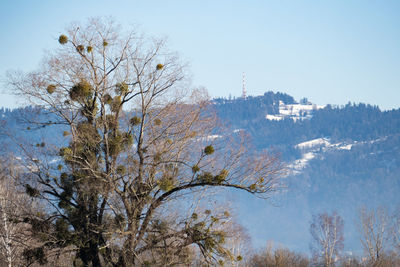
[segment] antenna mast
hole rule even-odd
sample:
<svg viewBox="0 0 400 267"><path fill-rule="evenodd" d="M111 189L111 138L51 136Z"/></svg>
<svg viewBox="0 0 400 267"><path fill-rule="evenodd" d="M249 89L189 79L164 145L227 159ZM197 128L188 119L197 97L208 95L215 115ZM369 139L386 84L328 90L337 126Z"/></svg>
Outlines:
<svg viewBox="0 0 400 267"><path fill-rule="evenodd" d="M242 98L246 99L247 95L246 87L245 78L245 74L243 71L242 76Z"/></svg>

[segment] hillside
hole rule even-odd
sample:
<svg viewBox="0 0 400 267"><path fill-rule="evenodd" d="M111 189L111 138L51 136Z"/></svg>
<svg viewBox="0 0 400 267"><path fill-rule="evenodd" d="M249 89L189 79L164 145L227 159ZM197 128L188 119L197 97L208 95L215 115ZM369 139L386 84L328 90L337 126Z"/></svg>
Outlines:
<svg viewBox="0 0 400 267"><path fill-rule="evenodd" d="M303 99L299 103L292 97L283 93L268 92L261 96L232 99L214 99L212 107L217 113L222 122L233 130L241 129L248 133L256 148L260 150L267 149L279 154L288 166L289 174L285 179L288 188L268 203L244 194L233 193L232 197L239 208L237 214L238 219L247 229L256 247L265 245L268 239L297 251L308 252L309 234L309 224L312 215L319 212L336 210L345 219L346 249L360 252L357 230L354 225L358 209L365 205L372 207L386 205L390 210L400 203L394 202L400 192L400 180L398 174L400 170L400 110L382 111L376 106L361 104L349 104L342 106L320 106ZM42 109L29 108L10 110L0 109L0 122L3 129L7 129L8 135L0 135L0 140L10 144L10 139L27 140L32 144L39 143L45 140L49 143L62 142L63 125L48 127L45 123L36 129L27 128L24 117L52 120ZM12 145L8 145L3 151L14 150Z"/></svg>

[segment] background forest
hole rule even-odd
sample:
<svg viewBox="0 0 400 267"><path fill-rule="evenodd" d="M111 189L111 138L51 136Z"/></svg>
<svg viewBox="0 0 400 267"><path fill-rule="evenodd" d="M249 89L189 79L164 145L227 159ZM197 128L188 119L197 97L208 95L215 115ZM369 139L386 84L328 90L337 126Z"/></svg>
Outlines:
<svg viewBox="0 0 400 267"><path fill-rule="evenodd" d="M400 266L400 206L398 195L400 191L400 109L384 110L371 104L319 105L305 98L297 99L285 93L268 91L258 96L247 96L243 75L243 97L210 98L204 88L193 88L187 63L166 45L165 39L152 37L130 28L126 30L109 17L95 17L81 23L74 23L53 38L37 69L25 71L10 70L4 78L5 97L23 102L22 108L0 108L0 266L302 266ZM266 44L276 46L278 63L266 58L265 47L249 48L244 58L257 60L245 63L257 69L258 77L264 77L264 72L271 72L270 82L285 75L286 66L298 64L290 79L283 78L281 88L293 86L295 76L309 69L317 72L300 75L310 79L299 83L299 89L308 84L325 84L326 95L330 88L349 88L351 79L334 79L337 84L328 82L325 72L330 68L332 77L350 73L355 77L380 77L365 83L365 92L376 90L375 86L394 70L394 65L369 63L383 68L356 73L343 68L343 60L325 60L326 45L311 39L288 41L277 27L274 35L281 41L271 42L269 34L274 31L260 29L254 32ZM195 41L191 48L197 56L216 59L230 49L227 60L207 61L209 74L201 77L215 77L219 63L227 67L216 80L234 76L229 67L234 54L239 57L235 42L219 47L212 34L204 34L204 41L210 36L212 47ZM359 46L346 41L344 58L355 54L364 59ZM305 37L321 18L316 16L305 28ZM361 69L362 61L354 57L352 70ZM394 78L386 86L393 95ZM297 43L299 47L282 46L283 43ZM371 44L361 37L359 44ZM329 22L336 28L337 18ZM312 62L306 69L303 62ZM326 30L313 28L322 34ZM274 9L267 5L263 11ZM297 55L308 57L306 61Z"/></svg>
<svg viewBox="0 0 400 267"><path fill-rule="evenodd" d="M360 241L362 235L359 224L362 210L370 212L383 212L386 227L382 250L385 257L392 257L396 250L393 241L396 235L390 231L391 220L395 222L398 215L398 205L396 201L400 186L398 178L400 154L400 141L399 137L400 117L400 110L381 111L378 107L364 104L349 104L342 106L327 106L312 112L312 117L295 121L291 118L275 121L265 119L266 114L279 114L279 100L286 104L295 104L296 100L287 94L268 92L261 96L250 96L245 99L214 99L209 109L216 111L221 122L232 132L243 131L252 142L255 149L261 151L265 149L279 153L281 159L289 165L289 174L285 179L286 190L275 195L268 201L261 200L232 191L221 195L230 200L235 220L244 226L243 230L245 251L242 256L245 260L240 263L252 266L265 266L266 262L275 266L289 266L273 263L280 257L286 260L290 259L306 266L310 260L306 255L311 255L309 247L313 239L310 230L313 215L326 213L329 217L335 210L344 221L343 235L344 239L340 258L350 262L362 264L362 256L369 260L368 253ZM61 133L66 129L63 125L44 126L28 130L25 123L31 117L41 117L42 121L51 121L52 116L40 109L32 107L11 110L2 108L1 113L2 122L12 134L13 140L28 140L31 144L41 143L44 139L48 143L59 142ZM330 144L340 144L333 147L322 142L312 146L295 146L301 143L321 138ZM298 162L308 153L312 153L314 157L299 167ZM2 142L10 143L10 137L2 135ZM7 146L7 152L19 150L13 146Z"/></svg>

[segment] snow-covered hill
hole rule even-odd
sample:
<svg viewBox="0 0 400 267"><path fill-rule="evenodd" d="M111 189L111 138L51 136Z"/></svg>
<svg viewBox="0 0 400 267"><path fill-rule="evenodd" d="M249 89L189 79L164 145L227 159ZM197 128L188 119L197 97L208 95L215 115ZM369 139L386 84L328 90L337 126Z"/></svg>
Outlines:
<svg viewBox="0 0 400 267"><path fill-rule="evenodd" d="M269 239L297 251L308 252L309 232L309 223L313 214L335 210L345 219L346 250L359 249L359 239L354 224L358 209L364 205L371 207L381 205L393 206L399 204L397 200L400 192L399 174L400 170L400 110L382 111L376 106L361 104L349 104L341 107L328 105L325 107L302 101L300 105L291 97L285 94L267 92L264 96L233 99L220 99L212 105L221 120L236 133L245 132L253 143L255 150L268 150L281 155L281 159L291 167L289 175L285 180L288 185L285 194L279 194L279 199L270 199L278 205L272 205L248 195L232 196L238 208L237 213L240 221L247 229L255 247L262 247ZM31 108L24 110L0 110L0 126L6 125L8 133L15 137L25 137L33 144L45 141L46 145L61 140L63 128L42 128L29 131L25 125L18 125L20 114L34 114ZM208 137L209 142L220 137L217 132ZM0 135L0 139L9 144L7 139L9 135ZM12 146L3 146L9 150Z"/></svg>
<svg viewBox="0 0 400 267"><path fill-rule="evenodd" d="M289 118L295 120L293 121L300 120L308 119L312 118L312 115L313 111L324 108L325 106L323 105L319 105L313 104L309 102L305 104L285 104L283 101L279 101L279 113L277 114L267 114L266 117L267 120L281 120L285 118Z"/></svg>
<svg viewBox="0 0 400 267"><path fill-rule="evenodd" d="M359 141L343 142L331 143L330 138L326 137L322 138L313 139L308 141L302 142L293 147L301 151L301 158L295 160L287 166L292 169L294 174L297 174L303 169L307 166L308 162L318 156L322 156L323 153L330 152L337 150L351 150L355 146L365 145L368 144L372 144L386 140L386 137L368 141Z"/></svg>

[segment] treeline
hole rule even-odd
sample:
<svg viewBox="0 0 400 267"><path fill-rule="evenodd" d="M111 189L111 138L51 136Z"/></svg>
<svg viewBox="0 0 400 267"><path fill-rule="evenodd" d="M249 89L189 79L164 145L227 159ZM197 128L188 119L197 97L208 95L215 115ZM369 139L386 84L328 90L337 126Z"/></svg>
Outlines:
<svg viewBox="0 0 400 267"><path fill-rule="evenodd" d="M270 91L261 96L248 96L246 99L242 98L232 98L234 99L218 98L213 100L214 106L220 119L235 123L231 124L238 128L242 128L264 119L267 114L279 114L279 102L281 101L286 104L292 104L296 103L294 98L284 93L274 93Z"/></svg>
<svg viewBox="0 0 400 267"><path fill-rule="evenodd" d="M328 105L323 109L313 111L313 117L309 120L298 120L286 119L279 121L265 120L266 114L279 114L279 100L288 105L296 103L292 96L282 93L274 93L270 91L261 96L229 99L223 98L214 99L212 107L217 113L221 121L234 129L244 129L249 133L254 144L260 149L274 147L286 157L291 160L300 154L292 147L298 143L317 138L328 137L334 142L354 140L361 141L384 138L390 135L397 134L400 127L400 109L387 111L382 111L376 106L365 104L348 104L340 107ZM48 121L52 122L51 115L40 112L36 107L28 107L13 109L0 109L0 123L7 124L8 129L14 129L18 128L19 134L24 134L27 129L21 128L21 124L28 113L31 121L33 116L39 117L42 122L44 116L49 116ZM47 133L50 128L46 128ZM45 123L42 127L46 127Z"/></svg>
<svg viewBox="0 0 400 267"><path fill-rule="evenodd" d="M251 266L255 267L270 266L293 266L297 267L316 266L344 266L348 267L369 266L391 267L400 265L400 210L391 213L385 208L379 207L375 209L360 208L358 212L356 222L355 222L359 236L360 243L365 253L361 256L345 250L344 243L345 236L344 231L345 222L339 214L335 212L330 214L325 212L314 215L310 224L310 232L312 239L310 244L311 256L297 253L281 247L275 247L271 244L258 252L253 254L246 259L247 263L242 266Z"/></svg>
<svg viewBox="0 0 400 267"><path fill-rule="evenodd" d="M266 114L278 114L279 100L287 104L295 103L293 98L285 94L268 92L262 96L231 100L221 99L217 99L215 107L218 113L219 117L234 128L242 128L248 131L259 148L264 148L273 146L283 148L283 151L294 152L289 149L284 147L292 146L301 142L322 137L330 137L332 141L357 140L370 140L398 133L400 126L400 110L381 111L378 107L362 103L358 104L350 103L341 107L328 105L324 109L314 110L312 119L294 121L291 119L286 119L279 121L271 121L265 119Z"/></svg>

